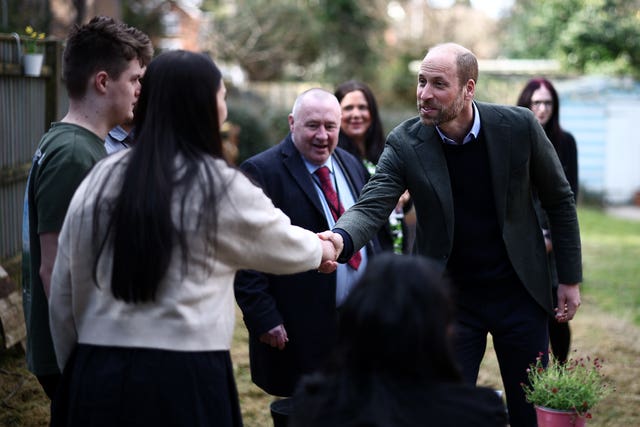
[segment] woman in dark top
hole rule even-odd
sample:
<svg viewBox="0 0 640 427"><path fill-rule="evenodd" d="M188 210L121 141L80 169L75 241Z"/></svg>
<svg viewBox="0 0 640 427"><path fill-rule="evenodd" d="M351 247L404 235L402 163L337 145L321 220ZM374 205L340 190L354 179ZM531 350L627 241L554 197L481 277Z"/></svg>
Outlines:
<svg viewBox="0 0 640 427"><path fill-rule="evenodd" d="M384 147L385 139L382 123L379 115L377 103L372 91L366 84L355 80L350 80L339 85L334 93L342 108L342 119L339 146L364 161L376 165Z"/></svg>
<svg viewBox="0 0 640 427"><path fill-rule="evenodd" d="M520 94L517 105L523 107L529 108L543 127L547 136L555 148L576 201L578 197L578 180L577 147L573 136L561 128L559 121L559 100L557 92L549 80L542 78L534 78L529 81ZM566 361L569 352L571 336L569 323L559 323L554 316L550 316L549 323L549 332L552 351L556 358L561 361ZM552 239L549 232L544 225L546 218L541 214L547 249L549 256L554 288L554 306L557 305L557 275L554 258L551 253L552 247Z"/></svg>
<svg viewBox="0 0 640 427"><path fill-rule="evenodd" d="M574 137L569 133L562 129L559 120L559 100L557 92L549 80L542 78L534 78L528 82L520 95L517 105L528 108L533 112L539 122L543 127L547 136L554 146L564 169L566 177L577 201L578 197L578 180L577 147Z"/></svg>
<svg viewBox="0 0 640 427"><path fill-rule="evenodd" d="M293 412L289 427L368 426L392 427L426 425L435 426L506 426L507 418L503 403L494 390L463 384L452 353L450 337L453 320L452 306L447 285L430 261L424 258L386 253L378 256L375 263L369 264L360 282L355 286L339 313L339 332L338 343L330 363L325 370L304 378L293 400Z"/></svg>
<svg viewBox="0 0 640 427"><path fill-rule="evenodd" d="M338 146L346 150L361 160L369 176L374 174L376 165L384 147L385 137L376 99L372 91L365 83L355 80L349 80L339 85L334 94L340 103L342 111L342 118ZM414 231L412 227L408 226L405 214L408 214L411 208L409 193L405 192L398 202L397 209L390 215L387 233L379 233L379 240L385 250L393 250L398 253L409 253L411 248L411 242Z"/></svg>

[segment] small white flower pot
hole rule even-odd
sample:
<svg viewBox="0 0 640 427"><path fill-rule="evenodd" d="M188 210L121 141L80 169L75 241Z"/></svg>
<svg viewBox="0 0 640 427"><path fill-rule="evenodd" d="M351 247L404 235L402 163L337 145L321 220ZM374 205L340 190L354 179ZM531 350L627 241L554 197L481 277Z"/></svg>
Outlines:
<svg viewBox="0 0 640 427"><path fill-rule="evenodd" d="M31 53L27 54L24 54L23 58L24 74L28 76L33 76L35 77L40 76L42 68L43 63L44 55L43 53Z"/></svg>

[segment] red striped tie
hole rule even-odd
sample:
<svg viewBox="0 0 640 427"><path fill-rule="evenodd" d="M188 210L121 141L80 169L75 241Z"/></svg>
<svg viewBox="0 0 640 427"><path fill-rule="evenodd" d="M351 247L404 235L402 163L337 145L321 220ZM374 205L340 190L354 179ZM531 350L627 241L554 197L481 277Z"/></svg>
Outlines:
<svg viewBox="0 0 640 427"><path fill-rule="evenodd" d="M327 166L322 166L315 171L320 181L320 185L332 215L335 221L344 213L344 208L339 200L330 178L330 171ZM358 270L361 260L361 255L358 250L349 260L348 263L354 270Z"/></svg>

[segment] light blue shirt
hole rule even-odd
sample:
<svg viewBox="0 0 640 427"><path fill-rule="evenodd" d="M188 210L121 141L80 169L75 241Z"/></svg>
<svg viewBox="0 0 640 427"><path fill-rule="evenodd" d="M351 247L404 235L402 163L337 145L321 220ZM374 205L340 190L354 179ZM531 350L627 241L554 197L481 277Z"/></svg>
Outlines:
<svg viewBox="0 0 640 427"><path fill-rule="evenodd" d="M465 144L477 138L480 132L481 124L478 110L475 103L472 103L474 110L474 121L471 129L468 134L464 137L462 144ZM457 142L449 138L436 126L436 129L445 144L458 145Z"/></svg>
<svg viewBox="0 0 640 427"><path fill-rule="evenodd" d="M325 164L319 166L311 164L303 158L304 163L314 182L317 193L323 207L324 214L328 223L328 229L333 229L335 222L330 209L320 185L320 180L314 172L321 166L327 166L331 172L330 177L335 188L337 183L337 193L341 203L345 210L352 206L356 201L344 173L338 165L331 155ZM336 273L336 306L340 306L344 302L350 291L362 274L366 267L367 261L366 247L360 250L362 260L357 271L347 264L339 264Z"/></svg>
<svg viewBox="0 0 640 427"><path fill-rule="evenodd" d="M105 140L104 145L108 155L116 152L130 147L131 138L129 134L119 125L109 131Z"/></svg>

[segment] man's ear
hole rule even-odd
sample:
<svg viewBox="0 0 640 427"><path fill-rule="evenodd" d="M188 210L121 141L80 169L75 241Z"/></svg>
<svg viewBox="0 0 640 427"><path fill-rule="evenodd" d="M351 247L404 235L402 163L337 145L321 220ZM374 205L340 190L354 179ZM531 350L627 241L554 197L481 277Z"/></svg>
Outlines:
<svg viewBox="0 0 640 427"><path fill-rule="evenodd" d="M466 84L465 90L467 99L473 99L475 94L475 82L473 79L469 79Z"/></svg>
<svg viewBox="0 0 640 427"><path fill-rule="evenodd" d="M107 72L105 71L99 71L94 77L94 85L95 89L98 93L102 94L106 93L107 89L107 84L109 80L109 76Z"/></svg>
<svg viewBox="0 0 640 427"><path fill-rule="evenodd" d="M291 132L293 132L294 124L294 119L293 114L289 114L288 117L289 127Z"/></svg>

